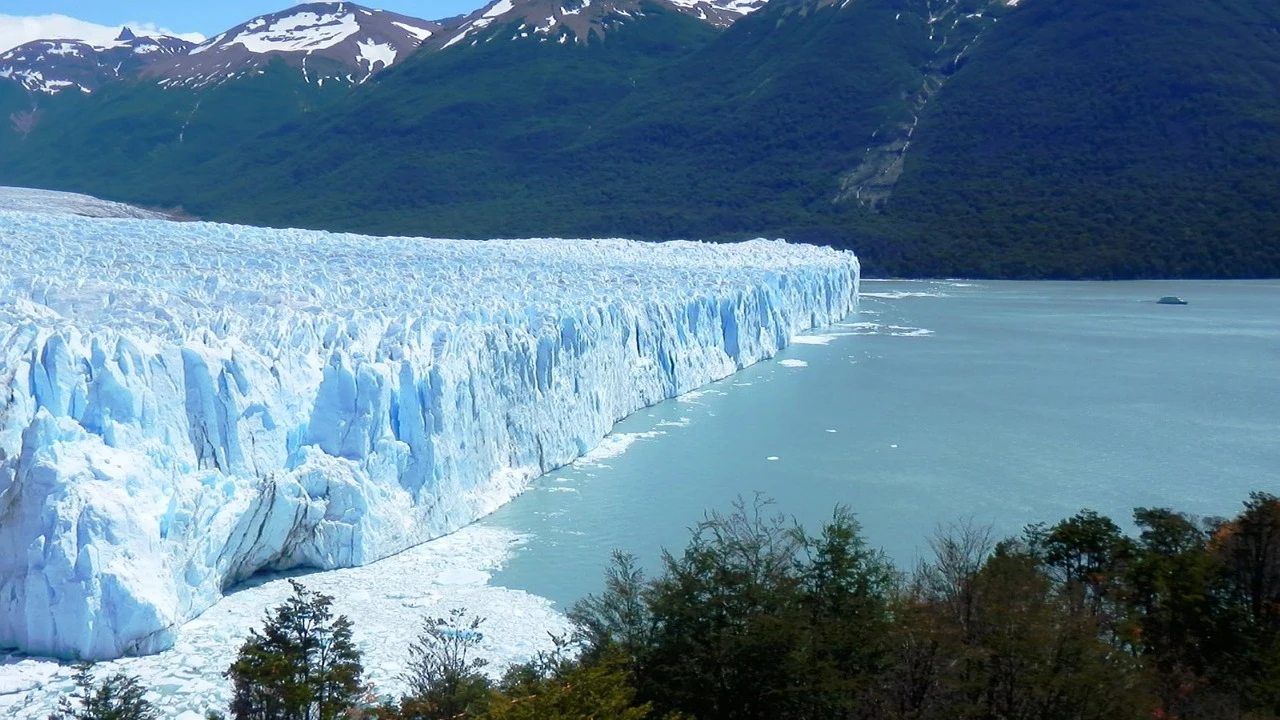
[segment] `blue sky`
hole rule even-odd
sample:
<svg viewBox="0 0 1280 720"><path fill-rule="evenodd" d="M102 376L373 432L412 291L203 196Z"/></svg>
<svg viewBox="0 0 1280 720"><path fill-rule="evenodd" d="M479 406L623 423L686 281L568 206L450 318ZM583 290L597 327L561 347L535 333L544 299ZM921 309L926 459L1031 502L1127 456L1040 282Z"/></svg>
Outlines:
<svg viewBox="0 0 1280 720"><path fill-rule="evenodd" d="M103 25L118 25L124 23L149 23L178 32L195 32L211 36L258 15L276 11L298 4L301 0L217 0L213 2L203 2L164 0L4 0L0 7L0 24L26 16L64 15ZM426 19L436 19L469 12L483 6L487 0L367 0L361 4Z"/></svg>

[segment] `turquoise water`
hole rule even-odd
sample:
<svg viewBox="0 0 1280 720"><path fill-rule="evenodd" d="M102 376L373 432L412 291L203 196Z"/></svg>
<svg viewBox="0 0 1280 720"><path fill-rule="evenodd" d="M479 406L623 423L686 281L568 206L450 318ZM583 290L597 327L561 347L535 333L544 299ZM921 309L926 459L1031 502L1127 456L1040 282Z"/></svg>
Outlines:
<svg viewBox="0 0 1280 720"><path fill-rule="evenodd" d="M482 522L531 536L493 582L543 595L563 606L598 588L611 548L631 551L652 567L662 546L679 550L706 509L726 509L735 497L759 492L775 499L779 511L816 526L841 502L856 511L868 540L904 565L927 553L926 539L937 525L968 517L1011 535L1029 522L1054 521L1087 506L1126 524L1133 507L1160 505L1211 516L1234 513L1251 489L1280 492L1280 282L1018 283L868 282L860 311L824 333L827 344L802 344L690 397L661 404L624 419L598 456L543 477L527 493ZM1167 294L1182 295L1189 306L1160 306L1153 300Z"/></svg>

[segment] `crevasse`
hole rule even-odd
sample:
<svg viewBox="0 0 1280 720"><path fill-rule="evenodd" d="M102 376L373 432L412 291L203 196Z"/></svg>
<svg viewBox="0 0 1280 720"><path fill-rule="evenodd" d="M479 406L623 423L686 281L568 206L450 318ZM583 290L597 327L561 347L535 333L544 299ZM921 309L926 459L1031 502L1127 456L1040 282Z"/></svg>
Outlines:
<svg viewBox="0 0 1280 720"><path fill-rule="evenodd" d="M588 452L625 415L770 357L800 331L839 320L856 304L859 267L853 254L762 239L729 245L591 240L457 241L375 237L138 219L108 220L0 210L0 645L35 654L91 660L158 651L171 645L178 627L217 600L225 590L262 569L333 568L367 563L459 528L512 499L533 478Z"/></svg>

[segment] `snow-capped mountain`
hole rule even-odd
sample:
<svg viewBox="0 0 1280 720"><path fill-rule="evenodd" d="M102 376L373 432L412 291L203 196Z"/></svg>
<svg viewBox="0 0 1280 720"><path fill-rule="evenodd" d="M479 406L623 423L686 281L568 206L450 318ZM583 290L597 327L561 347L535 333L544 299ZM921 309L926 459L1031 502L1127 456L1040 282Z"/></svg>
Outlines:
<svg viewBox="0 0 1280 720"><path fill-rule="evenodd" d="M257 17L216 36L185 53L148 67L142 77L159 78L162 84L196 86L217 83L257 71L277 57L300 69L309 83L330 80L359 83L407 56L442 29L439 24L390 12L368 8L349 2L319 2L299 5L283 11Z"/></svg>
<svg viewBox="0 0 1280 720"><path fill-rule="evenodd" d="M684 13L719 27L726 27L732 24L742 17L763 7L767 4L768 0L668 0Z"/></svg>
<svg viewBox="0 0 1280 720"><path fill-rule="evenodd" d="M76 39L35 40L11 49L0 55L0 77L17 81L30 91L54 95L64 90L77 89L82 92L91 92L105 83L137 72L142 68L156 61L186 52L194 46L192 42L169 36L137 36L128 28L123 28L116 40L108 46L98 46Z"/></svg>
<svg viewBox="0 0 1280 720"><path fill-rule="evenodd" d="M510 39L530 38L560 42L589 42L593 35L602 39L609 29L643 16L655 6L682 13L717 27L727 27L741 17L764 6L768 0L494 0L470 15L434 22L346 2L312 2L253 18L198 45L170 36L139 37L126 28L112 45L98 46L76 39L45 39L33 41L0 55L0 78L19 82L29 91L51 95L72 88L88 93L115 79L126 77L148 79L169 87L202 87L257 73L277 58L298 69L307 82L339 81L359 84L423 46L436 51L491 35L499 27L517 26Z"/></svg>
<svg viewBox="0 0 1280 720"><path fill-rule="evenodd" d="M517 26L509 39L537 38L541 40L589 42L592 36L603 38L610 27L644 16L646 7L667 7L719 27L726 27L743 16L765 5L768 0L495 0L465 18L455 26L451 25L448 32L432 42L433 46L440 49L470 41L478 42L483 34L488 39L490 28Z"/></svg>

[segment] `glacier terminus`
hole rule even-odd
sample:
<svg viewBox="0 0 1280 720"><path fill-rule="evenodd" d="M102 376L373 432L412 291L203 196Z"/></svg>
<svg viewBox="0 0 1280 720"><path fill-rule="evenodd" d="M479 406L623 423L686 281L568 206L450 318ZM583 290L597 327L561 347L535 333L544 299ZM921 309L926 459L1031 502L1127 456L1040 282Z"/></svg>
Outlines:
<svg viewBox="0 0 1280 720"><path fill-rule="evenodd" d="M30 195L0 188L0 645L30 654L94 661L170 648L180 625L215 603L224 592L262 570L357 567L459 529L519 494L531 479L587 453L626 415L771 357L799 332L843 319L856 305L860 267L852 253L765 240L726 244L545 239L472 241L373 237L154 219L83 217L82 203Z"/></svg>

